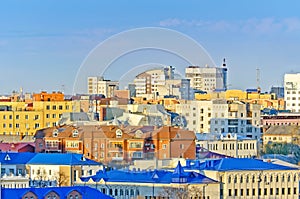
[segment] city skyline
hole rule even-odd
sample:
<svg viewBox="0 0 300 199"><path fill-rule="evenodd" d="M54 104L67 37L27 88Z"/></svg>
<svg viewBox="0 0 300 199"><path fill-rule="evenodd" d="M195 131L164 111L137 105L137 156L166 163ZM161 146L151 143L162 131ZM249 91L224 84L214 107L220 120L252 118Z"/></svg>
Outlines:
<svg viewBox="0 0 300 199"><path fill-rule="evenodd" d="M114 35L127 30L146 27L153 27L166 28L177 31L190 37L199 43L210 55L217 66L221 66L223 58L226 58L228 69L228 77L229 89L243 89L256 87L256 69L260 68L260 85L263 91L269 91L271 86L281 86L283 81L283 74L293 72L300 72L298 68L300 60L297 59L297 53L300 49L300 15L298 11L300 2L296 1L283 2L279 1L266 2L256 1L247 2L225 1L206 2L190 1L189 3L177 1L151 2L130 1L115 2L103 2L91 1L83 3L79 1L46 1L40 2L31 0L26 2L16 1L5 1L0 8L0 22L2 26L0 30L0 67L3 72L0 81L0 94L8 94L22 87L25 92L38 92L45 89L49 92L56 90L65 90L66 94L72 93L73 85L80 66L88 54L100 43ZM115 63L116 67L122 67L130 69L135 64L148 63L149 60L131 60L138 59L137 55L131 55ZM184 62L167 56L161 57L151 51L150 56L154 55L164 63L180 69L187 67ZM113 80L118 80L120 74L109 73L107 77Z"/></svg>

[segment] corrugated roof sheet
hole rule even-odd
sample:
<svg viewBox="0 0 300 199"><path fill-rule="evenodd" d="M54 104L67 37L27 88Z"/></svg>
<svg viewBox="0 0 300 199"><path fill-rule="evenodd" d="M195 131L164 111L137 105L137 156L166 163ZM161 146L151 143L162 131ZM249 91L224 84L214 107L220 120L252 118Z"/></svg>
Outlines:
<svg viewBox="0 0 300 199"><path fill-rule="evenodd" d="M28 163L28 164L37 165L43 164L48 165L99 165L101 164L97 162L92 160L83 158L82 154L75 154L69 153L65 154L59 153L37 153Z"/></svg>
<svg viewBox="0 0 300 199"><path fill-rule="evenodd" d="M161 183L165 184L174 183L180 183L180 181L173 181L176 179L184 178L187 180L183 183L197 183L201 184L204 183L218 183L218 182L203 175L199 173L195 172L187 172L183 169L179 163L174 172L162 170L158 170L144 171L146 170L139 171L135 170L131 171L127 170L113 170L105 172L106 171L98 171L96 175L82 178L81 177L82 181L86 182L91 179L95 182L99 182L102 179L107 182L121 182L144 183Z"/></svg>
<svg viewBox="0 0 300 199"><path fill-rule="evenodd" d="M73 191L77 191L82 195L82 199L100 199L98 198L105 199L112 199L112 197L106 195L100 192L99 190L85 186L75 186L71 187L58 187L38 188L16 188L14 189L2 188L2 198L16 199L20 199L23 195L29 192L34 192L32 193L36 194L37 198L45 198L46 195L52 191L56 192L60 197L61 198L67 198L68 194Z"/></svg>

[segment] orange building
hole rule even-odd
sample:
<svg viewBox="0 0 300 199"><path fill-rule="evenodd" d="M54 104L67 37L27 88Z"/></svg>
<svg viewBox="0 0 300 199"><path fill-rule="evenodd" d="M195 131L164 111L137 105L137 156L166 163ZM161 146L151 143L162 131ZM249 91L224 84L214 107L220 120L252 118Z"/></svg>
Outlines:
<svg viewBox="0 0 300 199"><path fill-rule="evenodd" d="M140 159L163 159L180 158L195 159L195 153L196 149L195 144L195 132L173 127L137 126L116 126L112 125L108 126L92 125L75 127L71 126L63 126L58 128L54 127L43 129L37 132L35 136L36 152L59 152L63 153L72 152L81 153L90 159L106 163L111 162L128 163Z"/></svg>
<svg viewBox="0 0 300 199"><path fill-rule="evenodd" d="M44 91L40 92L42 93L34 93L33 96L33 101L64 101L64 94L61 92L56 92L48 93Z"/></svg>

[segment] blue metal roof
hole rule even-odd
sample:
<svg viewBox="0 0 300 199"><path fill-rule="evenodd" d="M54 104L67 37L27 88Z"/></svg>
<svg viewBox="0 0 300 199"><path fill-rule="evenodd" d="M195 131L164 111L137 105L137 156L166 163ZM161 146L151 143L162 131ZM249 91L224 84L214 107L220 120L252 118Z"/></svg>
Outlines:
<svg viewBox="0 0 300 199"><path fill-rule="evenodd" d="M226 171L230 171L247 170L251 171L256 170L296 170L296 168L289 167L275 164L267 162L264 162L263 160L247 158L221 158L223 159L211 160L207 160L199 165L197 169L205 170ZM195 168L192 164L189 168Z"/></svg>
<svg viewBox="0 0 300 199"><path fill-rule="evenodd" d="M89 181L91 178L94 182L98 182L102 179L107 182L121 182L144 183L161 183L165 184L174 183L196 183L200 184L205 183L218 183L218 182L203 175L199 173L193 172L186 172L179 163L175 169L174 172L162 170L158 170L144 171L146 170L139 171L135 170L131 171L127 170L120 170L102 171L98 171L96 175L87 177L82 177L81 180L85 182Z"/></svg>
<svg viewBox="0 0 300 199"><path fill-rule="evenodd" d="M43 164L48 165L99 165L101 164L95 161L83 158L83 155L81 154L65 153L67 154L59 153L37 153L28 163L28 164L37 165Z"/></svg>
<svg viewBox="0 0 300 199"><path fill-rule="evenodd" d="M15 153L7 152L3 152L1 153L0 154L0 161L2 165L13 165L22 164L26 164L37 154L33 153L26 152L22 153Z"/></svg>
<svg viewBox="0 0 300 199"><path fill-rule="evenodd" d="M49 192L53 191L57 193L60 197L61 198L67 198L68 194L73 191L75 190L79 192L82 196L82 199L100 199L98 198L105 199L112 199L112 197L106 195L100 192L99 190L85 186L75 186L71 187L58 187L38 188L29 188L3 189L2 187L2 191L1 198L18 199L22 198L23 195L29 192L32 192L37 195L37 198L45 198L45 197Z"/></svg>

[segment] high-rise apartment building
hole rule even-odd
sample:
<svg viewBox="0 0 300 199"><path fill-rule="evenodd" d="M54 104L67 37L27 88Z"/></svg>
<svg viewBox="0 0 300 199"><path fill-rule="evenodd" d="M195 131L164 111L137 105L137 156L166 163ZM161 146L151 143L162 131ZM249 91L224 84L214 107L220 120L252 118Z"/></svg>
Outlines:
<svg viewBox="0 0 300 199"><path fill-rule="evenodd" d="M291 110L293 112L300 112L300 73L295 73L297 74L285 74L284 77L284 99L286 104L286 108L287 110Z"/></svg>
<svg viewBox="0 0 300 199"><path fill-rule="evenodd" d="M118 90L119 84L119 82L118 81L114 81L106 80L102 77L95 76L93 77L88 77L88 94L103 94L106 98L113 97L114 95L114 90Z"/></svg>
<svg viewBox="0 0 300 199"><path fill-rule="evenodd" d="M221 67L210 67L206 66L206 67L195 66L191 66L187 67L185 71L187 80L188 79L190 79L191 83L191 87L195 89L204 91L209 92L211 92L217 90L226 90L227 88L227 68L224 60L223 66Z"/></svg>

